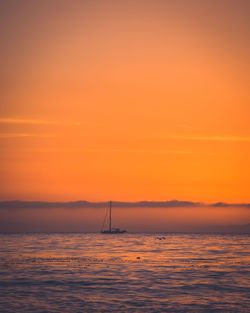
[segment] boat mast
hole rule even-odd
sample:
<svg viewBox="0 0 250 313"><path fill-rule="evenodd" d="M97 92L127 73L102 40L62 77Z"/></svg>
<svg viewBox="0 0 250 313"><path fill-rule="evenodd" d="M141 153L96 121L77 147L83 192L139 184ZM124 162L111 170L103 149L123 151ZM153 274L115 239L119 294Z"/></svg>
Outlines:
<svg viewBox="0 0 250 313"><path fill-rule="evenodd" d="M110 203L110 209L109 222L109 230L111 233L111 227L112 229L111 222L111 200Z"/></svg>

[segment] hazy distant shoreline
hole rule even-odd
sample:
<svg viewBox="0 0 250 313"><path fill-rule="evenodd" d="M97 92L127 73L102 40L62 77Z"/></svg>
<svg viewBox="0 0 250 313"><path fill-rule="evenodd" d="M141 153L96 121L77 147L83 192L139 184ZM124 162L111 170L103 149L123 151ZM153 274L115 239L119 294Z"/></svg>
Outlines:
<svg viewBox="0 0 250 313"><path fill-rule="evenodd" d="M114 224L126 229L131 233L174 233L178 232L185 233L250 233L250 204L246 203L238 204L233 204L221 202L213 203L206 203L186 201L170 200L172 201L148 201L128 202L116 201L112 202L114 210ZM64 202L32 201L17 201L0 201L0 208L1 215L0 222L0 232L7 233L43 232L88 233L99 232L109 205L109 201L103 202L76 201Z"/></svg>
<svg viewBox="0 0 250 313"><path fill-rule="evenodd" d="M112 202L114 207L121 208L154 208L152 207L159 208L187 207L197 207L201 206L212 207L235 207L250 208L250 203L227 203L223 202L209 203L197 202L187 201L172 200L168 201L140 201L134 202L114 201ZM94 208L102 208L106 207L109 203L108 201L104 202L91 202L83 200L77 201L58 202L40 201L29 201L13 200L8 201L0 201L0 209L3 208L58 208L62 207L67 208L81 207Z"/></svg>

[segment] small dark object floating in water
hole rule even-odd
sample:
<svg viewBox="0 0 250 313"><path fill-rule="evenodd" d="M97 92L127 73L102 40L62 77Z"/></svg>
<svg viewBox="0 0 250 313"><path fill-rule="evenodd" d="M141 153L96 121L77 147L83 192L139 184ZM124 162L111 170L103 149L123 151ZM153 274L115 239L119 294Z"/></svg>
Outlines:
<svg viewBox="0 0 250 313"><path fill-rule="evenodd" d="M156 237L156 239L161 240L163 240L167 238L163 236L161 237Z"/></svg>

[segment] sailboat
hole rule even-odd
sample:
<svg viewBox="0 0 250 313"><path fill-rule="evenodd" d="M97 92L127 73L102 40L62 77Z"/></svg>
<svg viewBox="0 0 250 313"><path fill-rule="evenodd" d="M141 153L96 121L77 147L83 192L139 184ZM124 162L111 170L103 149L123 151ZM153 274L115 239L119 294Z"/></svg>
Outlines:
<svg viewBox="0 0 250 313"><path fill-rule="evenodd" d="M112 228L112 203L110 200L109 207L109 228L106 230L101 230L101 233L106 234L123 234L127 232L126 230L122 230L118 228ZM104 221L105 223L105 220Z"/></svg>

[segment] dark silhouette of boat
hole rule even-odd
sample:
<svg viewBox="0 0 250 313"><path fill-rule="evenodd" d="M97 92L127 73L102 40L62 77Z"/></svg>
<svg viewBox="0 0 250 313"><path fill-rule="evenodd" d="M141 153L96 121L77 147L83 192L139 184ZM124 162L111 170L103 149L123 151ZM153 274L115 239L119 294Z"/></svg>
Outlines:
<svg viewBox="0 0 250 313"><path fill-rule="evenodd" d="M109 228L106 230L101 230L101 233L104 234L123 234L127 232L126 230L122 230L118 228L112 228L112 203L110 200L109 211ZM105 217L103 225L105 222Z"/></svg>

